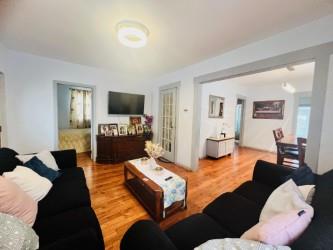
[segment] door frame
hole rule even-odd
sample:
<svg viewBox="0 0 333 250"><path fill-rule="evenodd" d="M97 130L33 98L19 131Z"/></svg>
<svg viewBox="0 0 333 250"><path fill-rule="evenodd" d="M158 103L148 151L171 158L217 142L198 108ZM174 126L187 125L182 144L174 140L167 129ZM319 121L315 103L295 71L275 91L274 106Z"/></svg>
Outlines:
<svg viewBox="0 0 333 250"><path fill-rule="evenodd" d="M243 100L243 107L241 117L241 121L240 136L238 146L243 146L244 138L244 132L245 122L246 106L247 101L245 96L237 94L236 97L236 106L237 104L238 99Z"/></svg>
<svg viewBox="0 0 333 250"><path fill-rule="evenodd" d="M321 136L323 120L329 69L330 57L333 52L333 42L329 42L323 44L310 47L293 51L244 64L201 75L194 77L193 84L194 85L193 104L192 133L191 160L192 170L197 170L199 165L199 157L200 123L201 105L201 85L206 83L234 78L251 74L263 72L296 64L300 64L308 62L315 62L315 66L312 93L312 107L315 112L311 112L307 149L306 158L307 162L314 172L317 172L319 165L319 151L321 140Z"/></svg>
<svg viewBox="0 0 333 250"><path fill-rule="evenodd" d="M177 82L176 82L161 86L158 93L159 93L158 98L159 98L158 105L158 118L157 137L157 141L159 144L161 138L160 131L161 122L160 118L161 110L161 91L162 91L175 88L176 90L176 97L175 106L176 104L175 111L175 122L174 127L175 125L174 152L174 162L177 163L178 158L177 154L178 138L179 138L178 134L179 114L178 110L179 104L179 92L181 84L181 82L179 81Z"/></svg>
<svg viewBox="0 0 333 250"><path fill-rule="evenodd" d="M54 147L57 151L59 148L59 138L58 117L58 85L64 85L81 88L90 88L92 91L92 101L91 132L91 159L95 161L96 155L96 146L95 135L97 130L95 122L96 120L96 86L87 84L78 83L63 81L58 80L54 80L53 82L54 92L54 109L55 127L54 125L55 137L54 141L55 143Z"/></svg>

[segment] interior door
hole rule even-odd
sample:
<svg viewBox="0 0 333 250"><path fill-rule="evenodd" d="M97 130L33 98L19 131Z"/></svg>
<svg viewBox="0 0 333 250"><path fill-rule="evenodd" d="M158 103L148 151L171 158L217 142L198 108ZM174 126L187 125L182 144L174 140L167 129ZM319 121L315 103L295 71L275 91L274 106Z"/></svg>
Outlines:
<svg viewBox="0 0 333 250"><path fill-rule="evenodd" d="M176 108L177 102L177 87L173 88L167 89L160 91L160 100L159 123L159 142L165 151L164 158L172 162L176 161L175 160L175 150L176 128L176 114L177 106Z"/></svg>

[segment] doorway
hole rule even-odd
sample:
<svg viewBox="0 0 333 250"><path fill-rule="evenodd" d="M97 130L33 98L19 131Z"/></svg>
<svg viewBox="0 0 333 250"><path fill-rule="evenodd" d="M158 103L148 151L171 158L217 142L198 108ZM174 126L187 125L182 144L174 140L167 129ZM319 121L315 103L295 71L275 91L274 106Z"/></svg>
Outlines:
<svg viewBox="0 0 333 250"><path fill-rule="evenodd" d="M94 155L93 134L93 112L94 88L84 85L60 82L56 82L57 104L57 146L59 150L75 149L78 154L88 154L92 159Z"/></svg>
<svg viewBox="0 0 333 250"><path fill-rule="evenodd" d="M177 87L170 87L172 88L160 89L159 125L159 142L165 151L164 158L171 162L175 162L176 134L176 125L177 103Z"/></svg>
<svg viewBox="0 0 333 250"><path fill-rule="evenodd" d="M243 133L244 129L244 123L245 105L245 100L240 98L237 98L237 100L235 112L235 143L239 145L240 146L242 146Z"/></svg>
<svg viewBox="0 0 333 250"><path fill-rule="evenodd" d="M5 83L4 74L0 72L0 147L3 147L7 145L7 140L6 133L7 135L6 124L6 102L5 87Z"/></svg>

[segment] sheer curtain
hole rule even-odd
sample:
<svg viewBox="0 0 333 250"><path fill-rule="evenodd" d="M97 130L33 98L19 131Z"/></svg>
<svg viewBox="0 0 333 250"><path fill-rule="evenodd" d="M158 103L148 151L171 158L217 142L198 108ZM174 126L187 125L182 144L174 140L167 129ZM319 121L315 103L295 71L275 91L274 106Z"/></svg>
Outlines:
<svg viewBox="0 0 333 250"><path fill-rule="evenodd" d="M70 124L71 128L90 128L91 126L91 104L92 92L89 90L74 89L70 89L71 96L70 109Z"/></svg>

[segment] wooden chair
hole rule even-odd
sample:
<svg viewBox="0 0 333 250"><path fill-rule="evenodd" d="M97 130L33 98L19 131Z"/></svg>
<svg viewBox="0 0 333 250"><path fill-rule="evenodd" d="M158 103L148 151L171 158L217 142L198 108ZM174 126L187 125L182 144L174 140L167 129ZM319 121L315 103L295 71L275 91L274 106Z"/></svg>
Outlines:
<svg viewBox="0 0 333 250"><path fill-rule="evenodd" d="M277 129L273 130L273 133L277 148L277 164L281 165L285 165L291 167L298 167L299 154L298 153L298 147L292 147L288 146L288 147L281 143L280 142L284 137L283 131L281 127Z"/></svg>
<svg viewBox="0 0 333 250"><path fill-rule="evenodd" d="M297 138L298 152L298 157L299 167L303 166L305 163L305 155L307 139L305 138L299 138L301 137Z"/></svg>

